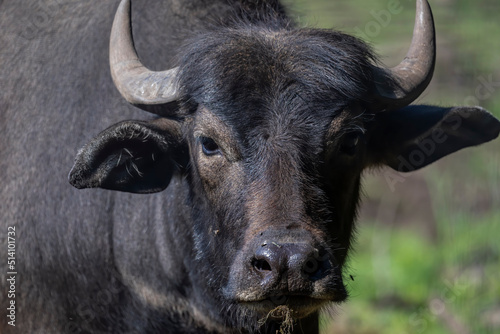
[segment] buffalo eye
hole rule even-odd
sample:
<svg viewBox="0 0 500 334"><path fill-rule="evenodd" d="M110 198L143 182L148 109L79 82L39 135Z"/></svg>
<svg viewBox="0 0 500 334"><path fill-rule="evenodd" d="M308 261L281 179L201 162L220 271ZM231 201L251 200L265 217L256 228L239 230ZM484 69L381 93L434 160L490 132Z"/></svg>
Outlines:
<svg viewBox="0 0 500 334"><path fill-rule="evenodd" d="M212 139L207 137L200 137L200 141L202 148L203 153L207 156L211 156L216 155L221 153L220 148L216 142Z"/></svg>
<svg viewBox="0 0 500 334"><path fill-rule="evenodd" d="M340 151L345 154L348 155L353 156L357 151L357 149L363 137L363 132L359 131L354 131L356 132L351 132L344 135L343 140L340 147Z"/></svg>

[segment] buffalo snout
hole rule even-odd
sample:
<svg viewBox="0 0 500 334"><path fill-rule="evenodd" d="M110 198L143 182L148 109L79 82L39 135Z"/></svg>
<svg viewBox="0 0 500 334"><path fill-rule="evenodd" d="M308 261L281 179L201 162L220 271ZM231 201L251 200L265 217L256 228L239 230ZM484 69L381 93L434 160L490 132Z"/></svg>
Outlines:
<svg viewBox="0 0 500 334"><path fill-rule="evenodd" d="M311 292L311 283L327 276L331 271L332 266L330 262L330 258L324 249L319 249L306 242L286 243L275 242L271 239L262 241L251 257L250 263L252 268L261 278L260 285L272 288L281 286L291 294L298 293L307 294Z"/></svg>
<svg viewBox="0 0 500 334"><path fill-rule="evenodd" d="M256 310L263 312L269 311L278 305L285 305L294 310L295 314L304 316L331 301L340 301L346 298L346 292L343 284L340 267L326 242L320 240L309 231L301 229L294 230L282 229L271 229L259 233L240 251L232 267L228 285L225 289L228 297L245 304Z"/></svg>

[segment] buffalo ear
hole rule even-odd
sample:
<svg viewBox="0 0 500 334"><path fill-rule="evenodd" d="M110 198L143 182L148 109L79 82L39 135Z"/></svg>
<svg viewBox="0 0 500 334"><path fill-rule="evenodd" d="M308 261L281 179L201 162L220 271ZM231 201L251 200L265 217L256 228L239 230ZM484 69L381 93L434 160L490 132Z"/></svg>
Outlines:
<svg viewBox="0 0 500 334"><path fill-rule="evenodd" d="M407 172L419 169L447 155L466 147L478 145L493 140L500 134L500 122L490 113L481 107L458 107L446 108L431 106L416 105L406 107L396 111L384 113L377 115L373 131L368 142L370 164L385 164L398 171Z"/></svg>
<svg viewBox="0 0 500 334"><path fill-rule="evenodd" d="M179 164L176 160L180 157L181 145L180 125L175 120L159 119L152 122L136 121L125 121L114 125L100 133L80 150L76 157L74 165L69 175L69 183L78 189L85 188L101 188L136 193L151 193L161 191L167 187L174 172Z"/></svg>

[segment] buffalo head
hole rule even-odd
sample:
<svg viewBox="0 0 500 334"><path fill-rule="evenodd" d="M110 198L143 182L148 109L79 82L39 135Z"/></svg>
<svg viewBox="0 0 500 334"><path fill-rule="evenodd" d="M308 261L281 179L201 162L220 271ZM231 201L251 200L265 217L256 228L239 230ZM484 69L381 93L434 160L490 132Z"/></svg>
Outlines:
<svg viewBox="0 0 500 334"><path fill-rule="evenodd" d="M459 149L492 140L500 132L500 122L480 107L457 107L409 106L423 91L431 80L435 62L435 34L431 10L426 0L418 0L414 35L407 57L395 68L379 67L370 49L356 38L334 31L295 28L271 15L262 21L213 28L199 34L188 43L178 67L161 72L149 71L140 61L134 49L130 27L130 2L124 0L118 10L111 34L110 59L112 76L117 88L127 101L160 117L150 121L126 121L106 129L80 151L70 175L70 183L78 188L98 187L136 193L149 193L163 191L174 177L187 190L173 195L184 196L184 223L190 223L192 251L183 262L193 265L187 284L210 297L204 312L225 325L253 328L263 316L278 320L286 315L302 319L330 302L342 302L348 296L342 279L342 269L349 251L359 197L361 173L364 169L385 164L399 171L415 170ZM432 143L432 150L419 150L424 143Z"/></svg>

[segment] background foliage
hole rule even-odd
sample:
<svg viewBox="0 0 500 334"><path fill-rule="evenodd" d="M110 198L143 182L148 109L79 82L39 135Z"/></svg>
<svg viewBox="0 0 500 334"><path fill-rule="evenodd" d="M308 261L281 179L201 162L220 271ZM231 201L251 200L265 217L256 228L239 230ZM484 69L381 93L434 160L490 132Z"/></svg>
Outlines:
<svg viewBox="0 0 500 334"><path fill-rule="evenodd" d="M368 172L365 176L365 197L360 217L357 244L345 276L351 295L350 300L334 312L325 313L322 323L323 333L403 334L440 333L500 333L500 139L477 148L463 150L418 172L398 176L389 170ZM498 19L500 0L430 0L436 23L438 47L437 67L432 83L416 103L444 105L482 105L500 118L500 26ZM303 25L337 29L357 36L372 44L384 63L392 67L403 59L411 39L415 12L415 0L288 0L292 13ZM392 187L386 180L396 176L403 177Z"/></svg>

